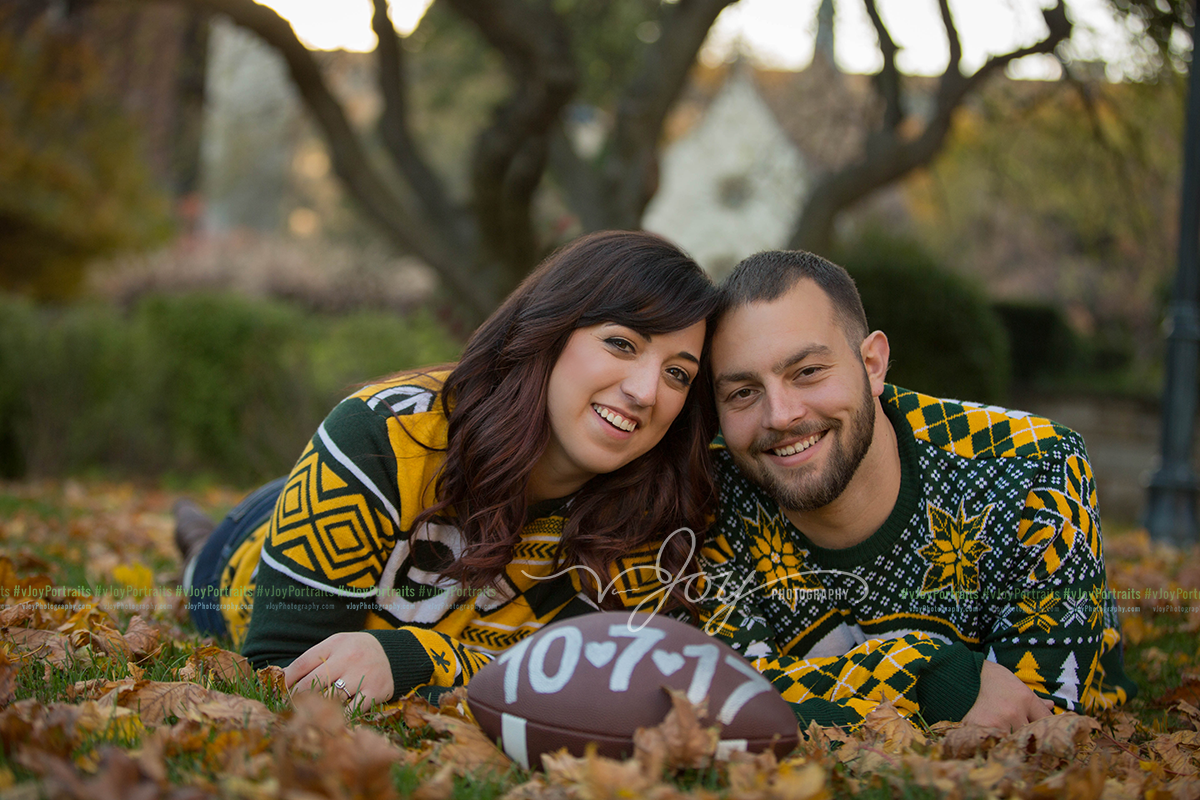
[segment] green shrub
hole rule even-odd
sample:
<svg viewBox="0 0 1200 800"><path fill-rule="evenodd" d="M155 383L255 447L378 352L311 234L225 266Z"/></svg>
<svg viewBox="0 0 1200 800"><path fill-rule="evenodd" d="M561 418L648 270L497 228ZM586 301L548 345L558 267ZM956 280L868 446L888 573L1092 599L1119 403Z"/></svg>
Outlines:
<svg viewBox="0 0 1200 800"><path fill-rule="evenodd" d="M144 357L128 326L114 309L100 306L83 306L45 313L40 331L38 350L28 373L28 423L25 431L28 468L37 475L74 474L100 464L114 463L136 454L142 422L142 396L137 390L140 365Z"/></svg>
<svg viewBox="0 0 1200 800"><path fill-rule="evenodd" d="M859 289L871 328L885 331L891 345L891 362L887 380L903 387L940 396L996 403L1005 401L1010 379L1009 347L1004 327L979 288L943 268L916 241L872 230L836 256L854 278Z"/></svg>
<svg viewBox="0 0 1200 800"><path fill-rule="evenodd" d="M1012 375L1015 382L1029 384L1055 379L1070 371L1078 371L1087 359L1083 343L1071 328L1061 310L1056 306L1035 301L999 301L992 305L1005 327L1010 344Z"/></svg>
<svg viewBox="0 0 1200 800"><path fill-rule="evenodd" d="M153 356L145 366L151 426L162 438L152 451L165 457L164 464L183 471L212 470L235 480L260 478L277 471L281 459L295 458L311 431L298 426L310 427L317 412L312 389L304 383L307 330L298 311L278 303L252 300L230 295L183 295L146 298L138 307L133 327Z"/></svg>
<svg viewBox="0 0 1200 800"><path fill-rule="evenodd" d="M453 360L459 348L441 328L423 313L407 318L376 313L334 318L306 315L291 306L233 296L150 296L128 315L109 307L77 305L51 310L0 295L0 477L59 476L104 469L130 476L176 474L213 477L246 485L287 472L329 409L357 384L389 372Z"/></svg>
<svg viewBox="0 0 1200 800"><path fill-rule="evenodd" d="M313 385L330 406L362 383L402 369L437 365L457 360L462 346L426 312L419 311L408 317L372 311L325 319L321 334L313 344L312 353Z"/></svg>
<svg viewBox="0 0 1200 800"><path fill-rule="evenodd" d="M33 356L37 348L36 333L38 329L35 310L29 302L15 297L0 294L0 478L14 478L24 474L27 468L21 431L28 423L28 408L26 393Z"/></svg>

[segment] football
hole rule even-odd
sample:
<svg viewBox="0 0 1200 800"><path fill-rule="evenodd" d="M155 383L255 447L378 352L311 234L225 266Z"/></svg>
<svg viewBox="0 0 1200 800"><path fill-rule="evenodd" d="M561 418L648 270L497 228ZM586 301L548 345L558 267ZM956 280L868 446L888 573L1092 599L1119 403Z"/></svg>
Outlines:
<svg viewBox="0 0 1200 800"><path fill-rule="evenodd" d="M672 706L666 687L683 691L694 704L707 698L707 714L701 724L720 726L719 758L738 750L759 752L772 747L781 758L798 743L799 731L795 714L770 683L731 647L682 622L659 616L634 615L624 612L598 612L550 624L501 654L470 679L467 692L469 709L481 728L524 768L541 766L540 755L565 747L570 753L581 756L592 742L600 755L616 758L632 757L635 730L660 724Z"/></svg>

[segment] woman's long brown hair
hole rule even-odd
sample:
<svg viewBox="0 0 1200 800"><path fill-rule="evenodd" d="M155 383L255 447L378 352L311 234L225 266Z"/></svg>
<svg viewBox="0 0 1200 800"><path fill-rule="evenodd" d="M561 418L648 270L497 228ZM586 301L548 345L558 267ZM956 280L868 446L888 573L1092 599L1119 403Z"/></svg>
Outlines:
<svg viewBox="0 0 1200 800"><path fill-rule="evenodd" d="M648 232L605 232L586 235L550 255L473 335L443 388L442 403L449 420L446 458L436 483L436 503L417 516L414 525L451 513L467 544L466 551L441 573L476 590L494 584L505 571L526 521L530 474L550 439L546 392L550 374L571 333L578 328L608 322L624 325L645 336L677 331L706 319L716 307L716 292L709 278L692 260L668 242ZM692 545L698 550L717 499L711 477L708 445L717 428L710 384L706 339L705 353L685 406L656 447L618 470L591 478L572 500L557 557L559 565L588 567L607 585L610 565L639 548L655 545L680 528L690 528L696 536L675 535L660 549L659 564L673 577L689 574ZM680 585L670 592L676 601L692 610ZM622 604L612 594L597 600L606 608Z"/></svg>

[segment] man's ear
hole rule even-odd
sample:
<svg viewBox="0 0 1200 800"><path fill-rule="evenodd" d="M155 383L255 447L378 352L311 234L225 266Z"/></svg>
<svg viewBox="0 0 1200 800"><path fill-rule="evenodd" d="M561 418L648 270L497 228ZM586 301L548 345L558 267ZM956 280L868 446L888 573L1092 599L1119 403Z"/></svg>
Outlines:
<svg viewBox="0 0 1200 800"><path fill-rule="evenodd" d="M877 397L882 394L890 357L890 346L886 336L882 331L876 330L867 336L863 341L860 347L860 352L871 389L872 395Z"/></svg>

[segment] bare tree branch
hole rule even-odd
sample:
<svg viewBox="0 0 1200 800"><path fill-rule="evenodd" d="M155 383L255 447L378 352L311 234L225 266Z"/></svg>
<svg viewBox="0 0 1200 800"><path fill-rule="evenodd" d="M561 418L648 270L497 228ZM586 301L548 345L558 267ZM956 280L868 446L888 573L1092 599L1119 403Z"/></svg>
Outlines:
<svg viewBox="0 0 1200 800"><path fill-rule="evenodd" d="M952 64L939 80L935 111L916 137L901 137L898 130L885 127L873 134L873 146L867 149L860 160L817 181L805 203L790 241L790 247L828 253L833 237L833 226L836 215L874 190L898 179L914 169L930 163L945 141L955 112L966 96L988 78L1014 61L1027 55L1050 53L1072 33L1062 0L1054 7L1042 11L1049 30L1045 38L1031 46L992 57L971 76L963 76ZM954 30L951 22L947 26L948 35ZM874 0L866 0L869 7Z"/></svg>
<svg viewBox="0 0 1200 800"><path fill-rule="evenodd" d="M268 7L248 0L196 0L214 11L226 14L236 23L254 32L284 57L294 83L326 139L335 171L363 209L397 245L414 253L435 269L460 296L474 317L481 318L493 309L500 296L473 268L475 264L454 243L439 236L429 218L414 207L408 197L394 190L381 179L348 121L341 106L331 93L311 53L297 38L289 23Z"/></svg>
<svg viewBox="0 0 1200 800"><path fill-rule="evenodd" d="M721 11L736 0L680 0L675 5L665 6L659 39L647 49L640 69L619 100L610 156L604 166L603 177L612 194L610 205L610 227L639 228L642 213L657 189L659 139L668 112L682 90L689 71L712 25Z"/></svg>
<svg viewBox="0 0 1200 800"><path fill-rule="evenodd" d="M960 36L958 32L950 9L948 0L939 0L939 8L949 47L949 60L946 72L961 72L962 49Z"/></svg>
<svg viewBox="0 0 1200 800"><path fill-rule="evenodd" d="M605 189L600 170L577 154L562 125L553 132L550 140L549 165L567 199L567 204L578 217L584 230L596 230L621 227L613 223L611 209L606 201Z"/></svg>
<svg viewBox="0 0 1200 800"><path fill-rule="evenodd" d="M392 159L423 203L439 229L453 233L452 238L459 241L470 238L469 227L465 225L444 192L441 182L422 157L416 142L412 139L409 126L404 54L397 34L388 12L388 0L373 0L372 27L377 37L378 83L383 101L383 110L379 123L381 138Z"/></svg>
<svg viewBox="0 0 1200 800"><path fill-rule="evenodd" d="M903 119L902 96L900 76L894 60L899 49L890 35L879 13L875 0L864 0L864 4L876 31L880 49L883 59L883 65L875 80L876 90L884 102L884 131L891 131L898 127Z"/></svg>
<svg viewBox="0 0 1200 800"><path fill-rule="evenodd" d="M533 194L546 167L549 134L576 88L577 76L566 27L548 6L536 8L516 0L446 0L456 12L474 24L489 43L500 52L515 83L514 94L496 111L494 121L478 136L473 161L473 186L476 211L485 247L510 268L513 286L538 255L532 222L531 207Z"/></svg>

